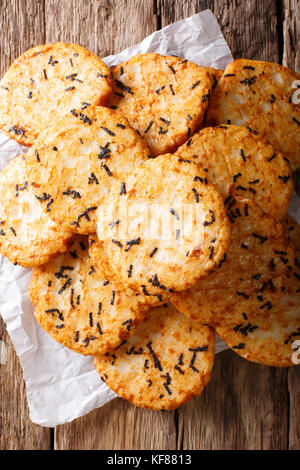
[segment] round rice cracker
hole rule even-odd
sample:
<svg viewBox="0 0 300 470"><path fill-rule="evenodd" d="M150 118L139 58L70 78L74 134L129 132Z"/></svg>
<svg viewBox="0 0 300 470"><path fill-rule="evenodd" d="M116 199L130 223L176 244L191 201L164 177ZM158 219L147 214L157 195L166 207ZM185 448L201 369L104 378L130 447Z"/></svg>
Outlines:
<svg viewBox="0 0 300 470"><path fill-rule="evenodd" d="M97 214L97 237L102 240L110 262L124 284L148 296L162 294L176 290L183 290L190 287L214 267L223 257L228 247L230 236L229 225L222 198L212 184L207 180L205 172L197 165L192 162L175 158L171 155L165 155L149 161L129 175L123 183L114 186Z"/></svg>
<svg viewBox="0 0 300 470"><path fill-rule="evenodd" d="M86 49L78 45L59 42L35 47L27 51L12 64L0 82L0 128L11 138L26 146L32 146L42 129L51 122L74 108L84 110L89 106L102 105L112 91L112 77L110 71L101 59Z"/></svg>
<svg viewBox="0 0 300 470"><path fill-rule="evenodd" d="M122 398L131 402L137 406L159 410L170 410L178 407L193 397L201 393L210 380L214 361L214 350L215 342L214 333L211 329L192 322L179 313L170 303L164 306L150 309L145 320L137 328L133 336L115 351L101 356L96 356L94 362L97 370L106 384Z"/></svg>
<svg viewBox="0 0 300 470"><path fill-rule="evenodd" d="M143 318L148 306L139 301L136 296L124 291L116 276L109 266L101 244L94 245L93 249L98 251L98 257L102 256L102 263L96 267L92 265L89 256L88 237L77 236L68 253L64 254L44 265L33 270L29 291L34 308L34 314L40 324L55 340L76 352L86 355L92 355L105 352L117 347L132 334L136 326Z"/></svg>
<svg viewBox="0 0 300 470"><path fill-rule="evenodd" d="M139 131L148 144L154 156L174 151L177 147L185 142L201 126L213 88L216 84L216 80L211 72L191 62L172 56L163 56L156 53L149 53L135 56L111 69L115 80L113 93L107 102L107 106L122 111L128 119L132 127Z"/></svg>
<svg viewBox="0 0 300 470"><path fill-rule="evenodd" d="M179 158L189 159L198 163L207 171L207 175L225 199L228 195L232 194L250 199L257 203L264 211L277 219L283 219L289 206L290 198L293 191L293 181L290 166L282 154L278 152L261 137L255 135L243 127L230 125L202 129L197 133L184 145L180 147L174 154Z"/></svg>
<svg viewBox="0 0 300 470"><path fill-rule="evenodd" d="M132 172L135 167L148 160L149 150L143 139L130 127L126 118L115 112L103 107L90 108L83 112L74 110L44 130L26 156L27 172L34 183L34 192L53 220L65 228L81 234L96 233L96 211L112 184L123 177L128 172Z"/></svg>
<svg viewBox="0 0 300 470"><path fill-rule="evenodd" d="M260 314L253 322L243 321L229 327L218 327L216 330L217 334L226 342L226 344L238 354L248 360L269 366L286 367L296 365L294 356L297 345L296 341L300 339L300 297L299 280L290 279L297 287L297 292L291 294L287 292L273 309L270 315L264 315Z"/></svg>
<svg viewBox="0 0 300 470"><path fill-rule="evenodd" d="M46 263L52 258L66 251L73 237L72 233L63 229L52 221L48 215L43 211L38 200L34 196L30 182L26 176L24 156L18 156L9 162L7 166L0 172L0 253L5 256L13 263L28 268Z"/></svg>
<svg viewBox="0 0 300 470"><path fill-rule="evenodd" d="M231 124L250 128L254 134L258 133L269 141L275 149L283 153L289 160L293 170L300 167L300 134L299 130L300 122L299 91L300 75L287 68L277 64L260 61L253 61L245 59L239 59L228 65L214 92L208 108L206 121L208 125Z"/></svg>
<svg viewBox="0 0 300 470"><path fill-rule="evenodd" d="M226 206L231 225L231 243L226 256L216 269L190 289L183 292L176 292L171 294L171 302L183 313L194 320L214 327L232 325L245 321L251 321L261 314L271 315L273 307L277 304L283 295L288 281L287 275L294 264L294 250L286 236L286 230L282 223L276 221L270 216L266 214L252 201L231 196L227 202Z"/></svg>

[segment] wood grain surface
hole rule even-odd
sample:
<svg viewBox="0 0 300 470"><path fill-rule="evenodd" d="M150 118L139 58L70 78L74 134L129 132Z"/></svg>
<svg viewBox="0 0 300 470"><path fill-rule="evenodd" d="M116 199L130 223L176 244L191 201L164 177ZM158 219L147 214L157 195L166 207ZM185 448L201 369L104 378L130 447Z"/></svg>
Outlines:
<svg viewBox="0 0 300 470"><path fill-rule="evenodd" d="M29 418L25 389L20 365L2 321L0 327L0 347L1 355L0 376L0 449L215 449L300 449L300 368L282 369L264 367L245 361L229 350L217 355L213 380L202 395L174 412L155 412L139 409L119 399L74 421L51 430L32 424ZM38 44L59 40L79 43L101 56L112 54L138 42L155 30L208 8L214 12L235 58L244 57L280 62L300 72L300 2L295 0L94 0L0 0L0 70L1 76L13 60L28 48Z"/></svg>

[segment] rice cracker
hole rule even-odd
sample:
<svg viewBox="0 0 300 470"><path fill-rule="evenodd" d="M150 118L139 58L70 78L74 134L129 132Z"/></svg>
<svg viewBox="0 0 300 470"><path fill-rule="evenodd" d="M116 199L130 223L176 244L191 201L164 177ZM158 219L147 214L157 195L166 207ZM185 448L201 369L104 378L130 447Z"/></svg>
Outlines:
<svg viewBox="0 0 300 470"><path fill-rule="evenodd" d="M38 46L27 51L12 64L0 82L0 128L11 138L15 139L22 145L31 146L43 128L64 114L75 108L83 110L90 106L103 104L105 100L112 92L112 79L110 71L101 59L86 49L78 45L60 42Z"/></svg>
<svg viewBox="0 0 300 470"><path fill-rule="evenodd" d="M148 160L149 150L145 142L129 125L127 120L121 115L107 108L101 107L94 107L83 111L73 110L44 130L26 156L26 165L31 181L35 182L33 189L44 208L55 222L65 228L81 234L96 233L96 221L95 216L97 207L101 205L102 201L112 184L139 165Z"/></svg>
<svg viewBox="0 0 300 470"><path fill-rule="evenodd" d="M248 127L256 136L256 132L266 138L274 148L288 158L293 170L300 167L300 91L300 75L287 68L277 64L260 61L253 61L245 59L239 59L228 65L224 72L223 77L219 80L209 105L206 122L209 125L230 124Z"/></svg>
<svg viewBox="0 0 300 470"><path fill-rule="evenodd" d="M107 105L124 113L132 126L145 138L154 156L174 151L177 147L185 142L201 125L213 89L217 81L211 72L189 61L172 56L163 56L156 53L148 53L135 56L112 68L115 83L113 93L109 99Z"/></svg>
<svg viewBox="0 0 300 470"><path fill-rule="evenodd" d="M47 262L52 258L66 251L73 237L72 233L63 229L52 221L48 215L42 209L40 203L35 197L31 185L30 180L26 177L25 168L25 156L18 156L9 162L0 174L0 253L8 258L12 263L20 265L24 267L31 267L43 264Z"/></svg>
<svg viewBox="0 0 300 470"><path fill-rule="evenodd" d="M101 356L96 356L94 362L97 370L107 385L121 397L140 407L150 408L154 410L167 410L174 409L189 400L194 396L200 394L211 379L211 374L214 361L214 332L209 328L193 323L182 315L170 303L164 306L150 309L145 320L137 328L134 335L115 351Z"/></svg>
<svg viewBox="0 0 300 470"><path fill-rule="evenodd" d="M123 183L115 185L97 213L97 237L102 240L110 262L124 284L147 295L158 295L175 290L182 290L191 286L221 261L228 247L230 236L229 225L222 198L214 187L208 180L204 171L193 162L176 158L168 154L149 161L129 175Z"/></svg>
<svg viewBox="0 0 300 470"><path fill-rule="evenodd" d="M132 334L136 325L142 320L148 307L138 300L136 296L124 291L117 278L107 262L102 246L91 239L93 249L98 251L98 257L102 256L102 263L97 266L93 266L89 257L89 245L87 237L78 236L68 252L44 265L33 270L29 292L34 308L34 314L41 326L57 341L76 352L86 355L104 353L108 350L115 348Z"/></svg>

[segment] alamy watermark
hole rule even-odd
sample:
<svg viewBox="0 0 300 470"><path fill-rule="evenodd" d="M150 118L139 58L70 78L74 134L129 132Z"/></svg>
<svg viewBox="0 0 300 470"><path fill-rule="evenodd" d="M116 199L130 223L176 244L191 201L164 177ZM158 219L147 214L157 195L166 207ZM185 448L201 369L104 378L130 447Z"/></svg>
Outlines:
<svg viewBox="0 0 300 470"><path fill-rule="evenodd" d="M297 90L293 92L291 96L291 100L293 104L297 105L300 104L300 80L295 80L292 85L292 89L296 89Z"/></svg>
<svg viewBox="0 0 300 470"><path fill-rule="evenodd" d="M295 349L294 353L292 355L292 361L294 365L299 365L300 363L300 340L297 340L292 343L292 344L293 349Z"/></svg>

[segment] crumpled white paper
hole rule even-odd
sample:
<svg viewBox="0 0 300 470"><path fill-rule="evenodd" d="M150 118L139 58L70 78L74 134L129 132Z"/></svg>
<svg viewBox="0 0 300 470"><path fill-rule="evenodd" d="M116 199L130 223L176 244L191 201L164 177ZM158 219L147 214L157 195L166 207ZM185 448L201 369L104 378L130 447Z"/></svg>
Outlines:
<svg viewBox="0 0 300 470"><path fill-rule="evenodd" d="M92 358L82 356L62 346L51 338L39 325L34 318L33 309L28 294L28 286L30 278L30 270L12 265L7 259L0 257L0 311L7 326L7 329L20 360L26 384L30 417L33 422L43 426L54 426L68 422L89 412L93 409L102 406L116 396L101 380L94 368ZM223 69L233 59L215 18L209 9L201 13L168 26L144 39L140 44L132 47L114 56L110 56L103 60L110 66L127 59L133 55L148 52L157 52L164 55L173 54L190 60L200 65ZM13 158L27 150L0 132L0 171ZM300 209L299 198L294 196L291 213L300 223ZM216 347L216 353L227 347L219 338Z"/></svg>

